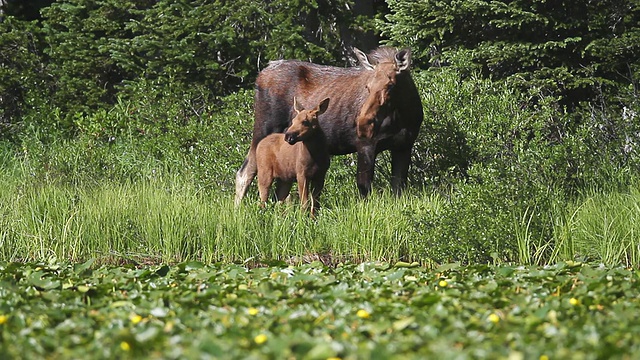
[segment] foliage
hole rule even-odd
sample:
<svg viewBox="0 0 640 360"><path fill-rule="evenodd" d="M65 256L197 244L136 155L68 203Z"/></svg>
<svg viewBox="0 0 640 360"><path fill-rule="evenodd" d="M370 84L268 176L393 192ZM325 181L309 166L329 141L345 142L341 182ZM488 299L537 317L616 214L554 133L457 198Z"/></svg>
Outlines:
<svg viewBox="0 0 640 360"><path fill-rule="evenodd" d="M299 2L279 1L264 3L249 1L237 1L224 5L202 1L161 1L141 13L141 20L127 22L125 26L133 35L117 39L110 51L112 57L119 60L120 66L139 76L152 80L160 79L188 86L192 84L205 85L215 93L219 94L251 84L258 70L267 59L289 58L312 59L323 62L335 61L341 54L338 34L331 30L336 23L349 22L347 13L341 10L341 2L326 4L322 2Z"/></svg>
<svg viewBox="0 0 640 360"><path fill-rule="evenodd" d="M619 190L619 185L630 185L627 178L637 176L640 165L640 98L637 98L621 107L591 104L584 104L578 121L580 125L576 127L568 142L567 150L572 154L581 154L582 161L573 163L575 177L581 179L575 188L582 189L601 188L607 190Z"/></svg>
<svg viewBox="0 0 640 360"><path fill-rule="evenodd" d="M114 39L130 37L131 33L125 28L125 22L136 20L134 9L149 6L155 1L111 1L99 2L83 0L58 1L42 10L43 18L42 27L47 45L45 51L47 55L48 74L54 81L48 84L51 88L48 94L52 97L53 104L61 109L65 120L77 114L89 114L107 103L114 102L116 87L124 80L134 75L128 74L118 65L117 58L112 57L109 50Z"/></svg>
<svg viewBox="0 0 640 360"><path fill-rule="evenodd" d="M197 262L139 268L96 266L90 261L83 264L60 264L53 260L48 263L22 264L0 263L0 357L77 358L90 353L95 358L197 358L210 357L267 359L271 358L350 359L379 357L392 359L525 358L629 358L639 351L635 321L638 303L627 300L639 297L638 274L632 270L565 263L543 268L474 266L464 268L454 263L432 271L405 264L366 263L329 268L318 263L297 267L275 266L249 269L238 265L207 265Z"/></svg>
<svg viewBox="0 0 640 360"><path fill-rule="evenodd" d="M553 204L563 198L560 190L565 184L568 188L565 150L559 145L550 146L543 129L551 126L561 114L548 105L532 110L524 105L529 100L516 91L477 77L463 80L458 72L444 68L416 74L418 86L424 100L427 122L416 146L414 160L417 170L414 174L421 176L424 184L437 184L449 199L449 205L439 214L415 220L425 240L424 254L436 261L490 262L517 258L522 259L524 254L518 255L519 224L523 223L523 216L534 214L527 226L528 234L541 243L548 243L551 237L550 219L545 217ZM532 243L525 252L534 247Z"/></svg>
<svg viewBox="0 0 640 360"><path fill-rule="evenodd" d="M300 2L289 1L214 3L198 0L162 1L63 0L43 9L41 21L21 21L7 15L0 23L0 126L2 171L8 173L3 209L14 217L2 217L4 242L39 245L3 249L5 258L37 260L51 252L85 258L93 253L64 252L88 239L104 238L99 226L108 222L118 253L138 252L164 260L191 259L301 258L308 251L327 252L352 259L409 259L432 263L459 261L464 263L517 262L542 264L579 255L636 265L635 254L619 249L608 255L601 244L566 236L568 231L578 233L594 223L574 221L573 213L587 194L599 194L623 210L634 207L616 197L635 185L640 164L637 83L637 6L634 1L582 2L455 2L443 8L439 2L389 2L390 15L379 26L392 45L413 47L415 81L422 97L426 119L414 148L408 195L396 203L387 198L390 155L382 152L377 163L374 201L356 203L354 154L333 158L323 197L324 209L317 228L290 206L255 209L253 188L242 211L235 214L225 201L234 192L234 176L249 146L253 121L252 90L237 90L251 85L258 70L270 59L297 58L343 66L352 35L371 28L367 19L349 11L347 0ZM149 197L133 197L159 215L150 220L118 198L136 192ZM228 246L220 253L211 245L210 233L243 246ZM123 212L106 215L92 208L111 201ZM100 252L109 253L114 247L95 240ZM88 208L74 201L78 196L91 200ZM163 191L182 188L175 200ZM196 246L182 246L189 236ZM229 211L218 214L207 206ZM614 222L623 233L632 231ZM173 218L182 228L171 227Z"/></svg>
<svg viewBox="0 0 640 360"><path fill-rule="evenodd" d="M615 258L617 262L629 267L635 267L640 260L640 243L636 240L638 232L638 219L640 215L640 189L634 185L628 192L605 195L599 192L595 192L576 202L566 210L562 216L557 217L557 222L554 227L555 236L557 240L555 251L561 256L574 256L584 259L598 259L605 262Z"/></svg>
<svg viewBox="0 0 640 360"><path fill-rule="evenodd" d="M4 14L10 15L21 20L34 20L40 18L39 10L47 6L49 6L56 0L31 0L27 2L19 0L2 0L0 3L0 21Z"/></svg>
<svg viewBox="0 0 640 360"><path fill-rule="evenodd" d="M44 64L41 58L41 49L42 45L39 30L33 23L16 19L12 17L8 17L0 22L0 138L14 139L21 129L20 122L21 116L26 112L25 103L30 104L29 97L35 95L30 91L44 85Z"/></svg>
<svg viewBox="0 0 640 360"><path fill-rule="evenodd" d="M517 258L528 263L550 258L554 239L553 218L566 201L576 198L583 189L591 188L606 192L622 191L633 183L639 159L636 146L640 139L635 120L638 102L620 112L609 110L591 109L589 117L576 126L568 113L558 106L555 98L525 94L506 85L476 76L469 77L449 66L414 73L425 109L425 123L414 149L412 181L415 185L436 186L450 202L441 213L416 220L416 227L424 238L424 255L437 261L489 262Z"/></svg>
<svg viewBox="0 0 640 360"><path fill-rule="evenodd" d="M16 86L21 86L35 98L42 97L62 114L62 128L74 131L71 119L75 116L85 116L116 103L118 98L126 98L139 87L138 83L177 87L187 91L192 87L203 87L215 95L227 95L243 87L250 87L258 71L268 60L282 58L312 59L324 63L345 63L346 47L341 38L341 32L358 33L356 18L347 8L347 1L323 2L301 2L279 1L269 2L239 1L223 4L199 0L195 1L108 1L66 0L55 2L42 10L43 21L28 23L43 33L43 39L32 52L42 54L36 59L44 64L44 83L38 87L20 80ZM18 63L30 70L34 65L8 52L11 63ZM0 39L0 46L10 46L12 39ZM16 29L17 36L28 36L20 29ZM18 100L17 106L24 107ZM39 105L47 105L43 100Z"/></svg>
<svg viewBox="0 0 640 360"><path fill-rule="evenodd" d="M383 34L390 38L393 44L413 47L419 63L425 64L429 61L444 64L461 56L472 61L474 67L482 69L483 73L495 79L505 78L534 92L542 91L562 96L567 104L576 105L579 101L596 99L601 94L620 98L621 92L625 92L625 102L637 95L640 43L640 2L635 0L583 1L559 1L531 0L514 2L506 1L400 1L392 0L388 2L390 11L386 21L379 24ZM634 90L630 93L625 91L630 85Z"/></svg>
<svg viewBox="0 0 640 360"><path fill-rule="evenodd" d="M165 171L171 174L200 179L204 186L230 190L234 170L239 167L246 152L244 144L249 141L252 118L252 92L242 91L221 99L216 99L204 89L195 87L188 92L174 87L159 87L152 84L138 84L135 97L120 100L109 110L99 110L90 115L78 115L71 119L72 125L78 133L72 140L54 136L40 127L33 126L22 134L18 155L22 161L37 178L52 178L63 184L89 184L106 179L122 181L135 181L147 179L150 171ZM47 119L26 117L26 121L33 124ZM50 122L63 121L59 118L46 120ZM53 117L57 114L53 112L48 115Z"/></svg>

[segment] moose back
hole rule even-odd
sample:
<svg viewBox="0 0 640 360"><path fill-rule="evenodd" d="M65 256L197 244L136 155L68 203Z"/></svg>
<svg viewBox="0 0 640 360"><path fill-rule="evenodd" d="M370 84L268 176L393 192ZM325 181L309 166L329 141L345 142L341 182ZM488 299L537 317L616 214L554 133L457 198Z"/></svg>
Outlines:
<svg viewBox="0 0 640 360"><path fill-rule="evenodd" d="M256 81L255 105L255 120L251 145L246 158L236 175L236 205L243 198L257 173L256 148L261 139L272 133L283 133L294 114L293 101L294 97L306 108L311 108L329 96L332 101L323 116L321 127L326 137L328 150L332 156L357 152L357 173L356 182L361 196L366 197L371 190L376 156L382 151L389 150L391 154L392 170L391 184L393 192L399 195L406 185L411 158L411 151L423 120L422 104L416 87L410 75L411 53L409 49L398 50L388 47L381 47L368 54L353 48L361 66L348 68L333 67L293 60L283 60L270 62L269 66L260 72Z"/></svg>

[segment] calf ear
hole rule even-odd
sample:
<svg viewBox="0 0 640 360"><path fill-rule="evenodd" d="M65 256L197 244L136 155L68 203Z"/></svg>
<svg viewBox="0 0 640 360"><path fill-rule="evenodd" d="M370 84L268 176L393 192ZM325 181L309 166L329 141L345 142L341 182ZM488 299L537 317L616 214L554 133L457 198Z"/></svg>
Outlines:
<svg viewBox="0 0 640 360"><path fill-rule="evenodd" d="M360 64L365 68L369 70L373 70L375 68L374 67L370 62L366 54L360 50L354 47L353 50Z"/></svg>
<svg viewBox="0 0 640 360"><path fill-rule="evenodd" d="M396 64L398 68L397 72L399 73L405 71L409 69L411 64L411 51L408 47L397 52L395 56Z"/></svg>
<svg viewBox="0 0 640 360"><path fill-rule="evenodd" d="M317 115L319 115L323 113L327 110L330 100L330 98L326 98L318 105L317 110Z"/></svg>

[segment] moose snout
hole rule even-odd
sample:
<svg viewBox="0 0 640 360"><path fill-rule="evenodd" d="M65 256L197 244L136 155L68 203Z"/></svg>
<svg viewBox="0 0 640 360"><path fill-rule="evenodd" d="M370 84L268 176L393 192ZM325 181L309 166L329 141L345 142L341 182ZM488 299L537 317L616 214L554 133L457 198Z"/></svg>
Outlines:
<svg viewBox="0 0 640 360"><path fill-rule="evenodd" d="M298 137L297 134L293 133L285 133L285 141L290 144L292 145L296 143L298 141Z"/></svg>

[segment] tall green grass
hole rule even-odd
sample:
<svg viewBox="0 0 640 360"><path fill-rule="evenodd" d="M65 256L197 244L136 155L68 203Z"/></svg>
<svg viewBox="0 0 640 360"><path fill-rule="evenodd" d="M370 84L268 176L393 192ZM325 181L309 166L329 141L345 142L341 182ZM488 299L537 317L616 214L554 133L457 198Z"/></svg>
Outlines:
<svg viewBox="0 0 640 360"><path fill-rule="evenodd" d="M400 201L387 194L375 194L367 202L357 199L335 201L327 198L317 218L311 218L307 212L299 210L297 201L287 204L269 204L265 209L259 208L256 196L249 196L239 208L233 208L231 197L220 193L208 194L183 177L161 177L133 182L103 182L89 186L66 185L54 182L30 182L20 178L24 173L0 175L3 191L0 195L0 261L36 261L53 257L75 261L96 258L109 262L134 261L153 261L170 262L194 259L210 262L270 261L275 260L298 262L321 258L332 261L395 260L419 261L420 245L416 241L410 219L426 207L437 208L441 206L437 197L408 196Z"/></svg>
<svg viewBox="0 0 640 360"><path fill-rule="evenodd" d="M496 252L495 261L538 265L575 259L636 266L640 264L640 192L638 187L595 190L570 201L548 194L551 207L533 199L524 212L515 207L512 214L498 218L501 212L511 209L505 199L493 199L494 194L466 199L455 193L440 195L432 190L411 189L399 199L377 189L366 201L359 199L350 173L345 170L329 176L319 215L315 218L300 210L298 201L259 208L255 187L239 208L234 208L231 192L223 186L214 188L208 178L198 178L194 171L182 171L179 153L166 162L151 161L130 146L114 147L98 152L106 155L105 166L115 168L93 178L97 161L81 154L85 145L28 146L17 157L9 147L0 152L0 261L41 261L48 258L80 261L93 257L105 262L173 262L191 260L210 262L329 261L416 261L426 264L450 261L470 261L480 245ZM95 162L86 171L60 172L66 158L68 168L81 169L84 163ZM496 233L492 238L469 241L470 236L490 233ZM486 241L503 241L493 247Z"/></svg>
<svg viewBox="0 0 640 360"><path fill-rule="evenodd" d="M555 249L554 258L574 258L602 262L606 264L622 264L636 267L640 265L640 189L636 186L625 192L618 191L607 193L597 192L587 195L582 199L574 204L568 205L565 212L556 217L555 232Z"/></svg>
<svg viewBox="0 0 640 360"><path fill-rule="evenodd" d="M432 264L431 254L445 253L461 244L438 243L439 219L447 215L448 199L433 192L412 190L399 199L384 192L376 192L364 202L357 197L324 196L320 214L315 218L300 210L297 200L282 204L269 203L265 208L259 207L256 193L252 191L239 208L234 208L231 193L206 191L190 177L166 173L133 181L103 181L74 184L34 176L30 167L19 161L3 161L4 169L0 177L0 261L40 261L51 258L79 261L94 257L104 262L175 262L189 260L212 262L254 262L284 261L293 263L315 260L334 262L345 261L416 261ZM596 191L568 204L556 202L551 212L529 211L511 218L518 253L509 260L525 264L540 264L573 259L638 266L640 262L640 188L634 187L627 191ZM537 238L530 226L535 217L544 217L538 223L548 222L553 231L553 238Z"/></svg>

